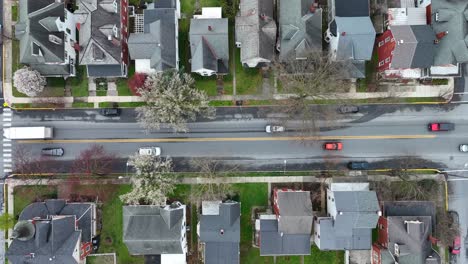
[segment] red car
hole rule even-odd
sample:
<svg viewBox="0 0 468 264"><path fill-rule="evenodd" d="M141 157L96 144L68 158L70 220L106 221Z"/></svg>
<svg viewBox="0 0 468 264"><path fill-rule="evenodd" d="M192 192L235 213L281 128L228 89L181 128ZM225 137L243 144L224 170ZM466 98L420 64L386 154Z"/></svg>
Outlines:
<svg viewBox="0 0 468 264"><path fill-rule="evenodd" d="M429 123L428 126L428 130L431 131L437 132L438 131L450 131L455 129L455 124L451 123Z"/></svg>
<svg viewBox="0 0 468 264"><path fill-rule="evenodd" d="M326 142L325 144L324 142L323 148L326 150L342 150L343 145L342 144L341 142Z"/></svg>

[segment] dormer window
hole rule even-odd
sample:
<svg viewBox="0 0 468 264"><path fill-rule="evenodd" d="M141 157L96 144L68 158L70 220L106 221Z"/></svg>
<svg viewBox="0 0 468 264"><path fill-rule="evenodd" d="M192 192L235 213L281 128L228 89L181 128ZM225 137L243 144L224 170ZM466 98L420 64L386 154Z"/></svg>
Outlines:
<svg viewBox="0 0 468 264"><path fill-rule="evenodd" d="M35 56L43 56L40 46L34 42L32 44L32 55Z"/></svg>
<svg viewBox="0 0 468 264"><path fill-rule="evenodd" d="M117 13L118 13L118 5L117 0L114 0L113 2L114 12Z"/></svg>
<svg viewBox="0 0 468 264"><path fill-rule="evenodd" d="M49 33L49 38L48 36L49 41L55 44L60 45L63 43L61 38L57 37L57 36L50 34Z"/></svg>
<svg viewBox="0 0 468 264"><path fill-rule="evenodd" d="M115 25L114 24L113 29L114 37L118 39L119 37L119 30L117 26Z"/></svg>

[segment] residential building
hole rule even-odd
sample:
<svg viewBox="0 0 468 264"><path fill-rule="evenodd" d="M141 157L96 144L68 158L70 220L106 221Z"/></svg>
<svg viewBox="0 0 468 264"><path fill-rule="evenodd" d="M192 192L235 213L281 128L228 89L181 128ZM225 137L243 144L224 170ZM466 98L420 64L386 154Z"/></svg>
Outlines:
<svg viewBox="0 0 468 264"><path fill-rule="evenodd" d="M437 37L438 42L436 47L433 67L431 67L430 72L431 76L446 75L460 75L460 64L468 62L468 46L467 42L468 30L468 2L464 1L436 0L432 0L431 8L432 12L432 27Z"/></svg>
<svg viewBox="0 0 468 264"><path fill-rule="evenodd" d="M326 34L325 41L330 44L330 55L333 60L347 62L347 78L365 78L365 61L371 60L376 32L369 16L370 12L369 0L356 0L352 1L346 0L329 0L329 25Z"/></svg>
<svg viewBox="0 0 468 264"><path fill-rule="evenodd" d="M194 15L194 19L191 19L189 37L190 41L191 61L191 72L197 73L202 76L211 76L215 74L229 74L229 47L228 24L228 19L221 16L222 12L221 7L215 7L213 8L202 8L202 15Z"/></svg>
<svg viewBox="0 0 468 264"><path fill-rule="evenodd" d="M279 2L279 38L278 43L280 51L279 60L284 61L294 59L305 59L307 55L315 51L322 51L322 9L318 8L315 0L293 1L283 0Z"/></svg>
<svg viewBox="0 0 468 264"><path fill-rule="evenodd" d="M77 20L77 27L79 31L79 65L86 65L88 77L100 77L104 78L113 77L126 77L127 75L129 61L128 48L128 37L129 33L128 24L128 0L75 0L78 7L74 14Z"/></svg>
<svg viewBox="0 0 468 264"><path fill-rule="evenodd" d="M228 200L224 202L218 201L202 201L202 213L197 228L197 232L203 253L203 262L206 264L239 264L240 254L239 246L240 240L240 203Z"/></svg>
<svg viewBox="0 0 468 264"><path fill-rule="evenodd" d="M432 243L436 241L432 236L436 221L435 217L436 211L433 202L416 201L385 202L383 205L383 215L379 218L378 225L378 238L376 243L372 247L372 264L391 264L395 263L424 264L429 263L440 264L441 260L439 255L432 247Z"/></svg>
<svg viewBox="0 0 468 264"><path fill-rule="evenodd" d="M135 33L131 33L128 42L131 60L135 60L135 72L148 73L161 72L168 69L174 69L178 70L178 63L179 59L178 52L178 22L180 11L180 4L178 0L156 0L154 3L150 3L143 12L142 19L135 19Z"/></svg>
<svg viewBox="0 0 468 264"><path fill-rule="evenodd" d="M273 12L274 6L272 0L240 0L240 12L236 18L235 23L236 45L240 49L240 58L241 62L244 67L255 67L267 64L273 61L275 54L276 32L277 28L276 23L273 19Z"/></svg>
<svg viewBox="0 0 468 264"><path fill-rule="evenodd" d="M10 263L17 264L27 263L34 264L54 263L67 264L82 264L86 263L86 256L90 254L93 247L92 240L96 233L96 209L94 203L67 203L65 200L55 199L42 202L32 203L24 208L19 217L19 222L15 225L12 235L12 241L8 249L6 256Z"/></svg>
<svg viewBox="0 0 468 264"><path fill-rule="evenodd" d="M178 202L174 202L173 204L164 206L138 205L123 206L123 241L126 245L131 255L156 255L161 264L186 264L187 245L186 232L186 206Z"/></svg>
<svg viewBox="0 0 468 264"><path fill-rule="evenodd" d="M311 234L313 219L312 205L309 191L286 189L277 189L275 188L273 192L273 205L274 215L262 215L256 221L256 242L260 248L260 256L266 256L306 255L311 255Z"/></svg>
<svg viewBox="0 0 468 264"><path fill-rule="evenodd" d="M43 75L49 77L63 77L65 78L76 75L75 67L76 47L76 29L73 15L65 6L64 1L58 0L19 0L19 18L18 22L15 26L15 36L19 41L19 60L21 64L26 64Z"/></svg>
<svg viewBox="0 0 468 264"><path fill-rule="evenodd" d="M332 183L327 190L327 217L316 217L314 225L314 239L315 243L320 250L367 250L371 248L372 229L376 227L378 219L381 213L375 191L369 191L369 183Z"/></svg>

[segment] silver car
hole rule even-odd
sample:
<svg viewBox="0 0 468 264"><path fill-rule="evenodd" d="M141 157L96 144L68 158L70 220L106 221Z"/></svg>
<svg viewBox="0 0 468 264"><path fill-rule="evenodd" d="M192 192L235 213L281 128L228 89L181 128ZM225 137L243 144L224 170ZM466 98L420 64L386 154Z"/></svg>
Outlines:
<svg viewBox="0 0 468 264"><path fill-rule="evenodd" d="M460 152L468 152L468 144L461 144L459 147Z"/></svg>
<svg viewBox="0 0 468 264"><path fill-rule="evenodd" d="M265 130L267 133L271 133L284 132L285 130L286 129L282 126L272 125L267 125L265 129Z"/></svg>
<svg viewBox="0 0 468 264"><path fill-rule="evenodd" d="M161 148L159 147L143 147L139 148L139 155L145 155L160 156L161 154Z"/></svg>

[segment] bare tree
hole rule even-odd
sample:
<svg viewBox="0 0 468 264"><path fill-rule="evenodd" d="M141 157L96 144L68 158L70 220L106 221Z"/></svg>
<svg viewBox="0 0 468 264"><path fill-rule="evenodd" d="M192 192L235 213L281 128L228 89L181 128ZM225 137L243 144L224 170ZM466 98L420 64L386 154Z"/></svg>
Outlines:
<svg viewBox="0 0 468 264"><path fill-rule="evenodd" d="M97 175L105 175L111 172L116 159L115 155L106 151L102 145L93 144L88 148L82 151L76 158L73 162L72 167L72 173L76 174Z"/></svg>
<svg viewBox="0 0 468 264"><path fill-rule="evenodd" d="M13 163L13 173L17 174L30 175L34 175L48 173L55 173L55 166L52 165L52 160L46 157L42 156L37 156L33 155L32 150L24 145L19 145L14 148L12 153Z"/></svg>
<svg viewBox="0 0 468 264"><path fill-rule="evenodd" d="M223 170L222 165L218 162L213 160L209 160L201 158L196 158L191 160L192 166L196 168L202 175L200 176L206 179L206 183L200 184L193 188L192 189L190 201L198 203L205 200L209 201L218 200L223 200L228 196L233 194L232 185L224 181L226 177L236 169L232 168L227 171Z"/></svg>
<svg viewBox="0 0 468 264"><path fill-rule="evenodd" d="M437 209L436 221L437 220L436 226L435 235L438 240L442 245L447 246L451 245L452 242L455 237L460 234L460 228L458 225L448 212L447 212L441 208L440 207L438 211Z"/></svg>
<svg viewBox="0 0 468 264"><path fill-rule="evenodd" d="M138 120L145 129L149 130L158 129L162 126L171 128L175 131L186 132L187 128L186 122L194 121L198 115L208 118L214 117L215 109L208 105L209 101L206 93L195 88L194 80L189 74L172 71L161 73L156 73L147 77L143 88L138 89L138 93L142 96L147 105L136 108Z"/></svg>
<svg viewBox="0 0 468 264"><path fill-rule="evenodd" d="M167 195L173 192L177 179L172 173L172 161L170 158L162 159L158 156L146 155L141 155L135 154L129 158L129 164L135 168L136 174L131 178L133 187L132 191L119 197L125 204L140 204L161 205L165 205L167 200Z"/></svg>
<svg viewBox="0 0 468 264"><path fill-rule="evenodd" d="M37 71L27 67L22 68L17 70L14 74L13 81L13 85L17 88L19 92L23 93L29 96L36 96L43 91L44 88L47 83L45 77L41 76L41 74Z"/></svg>

